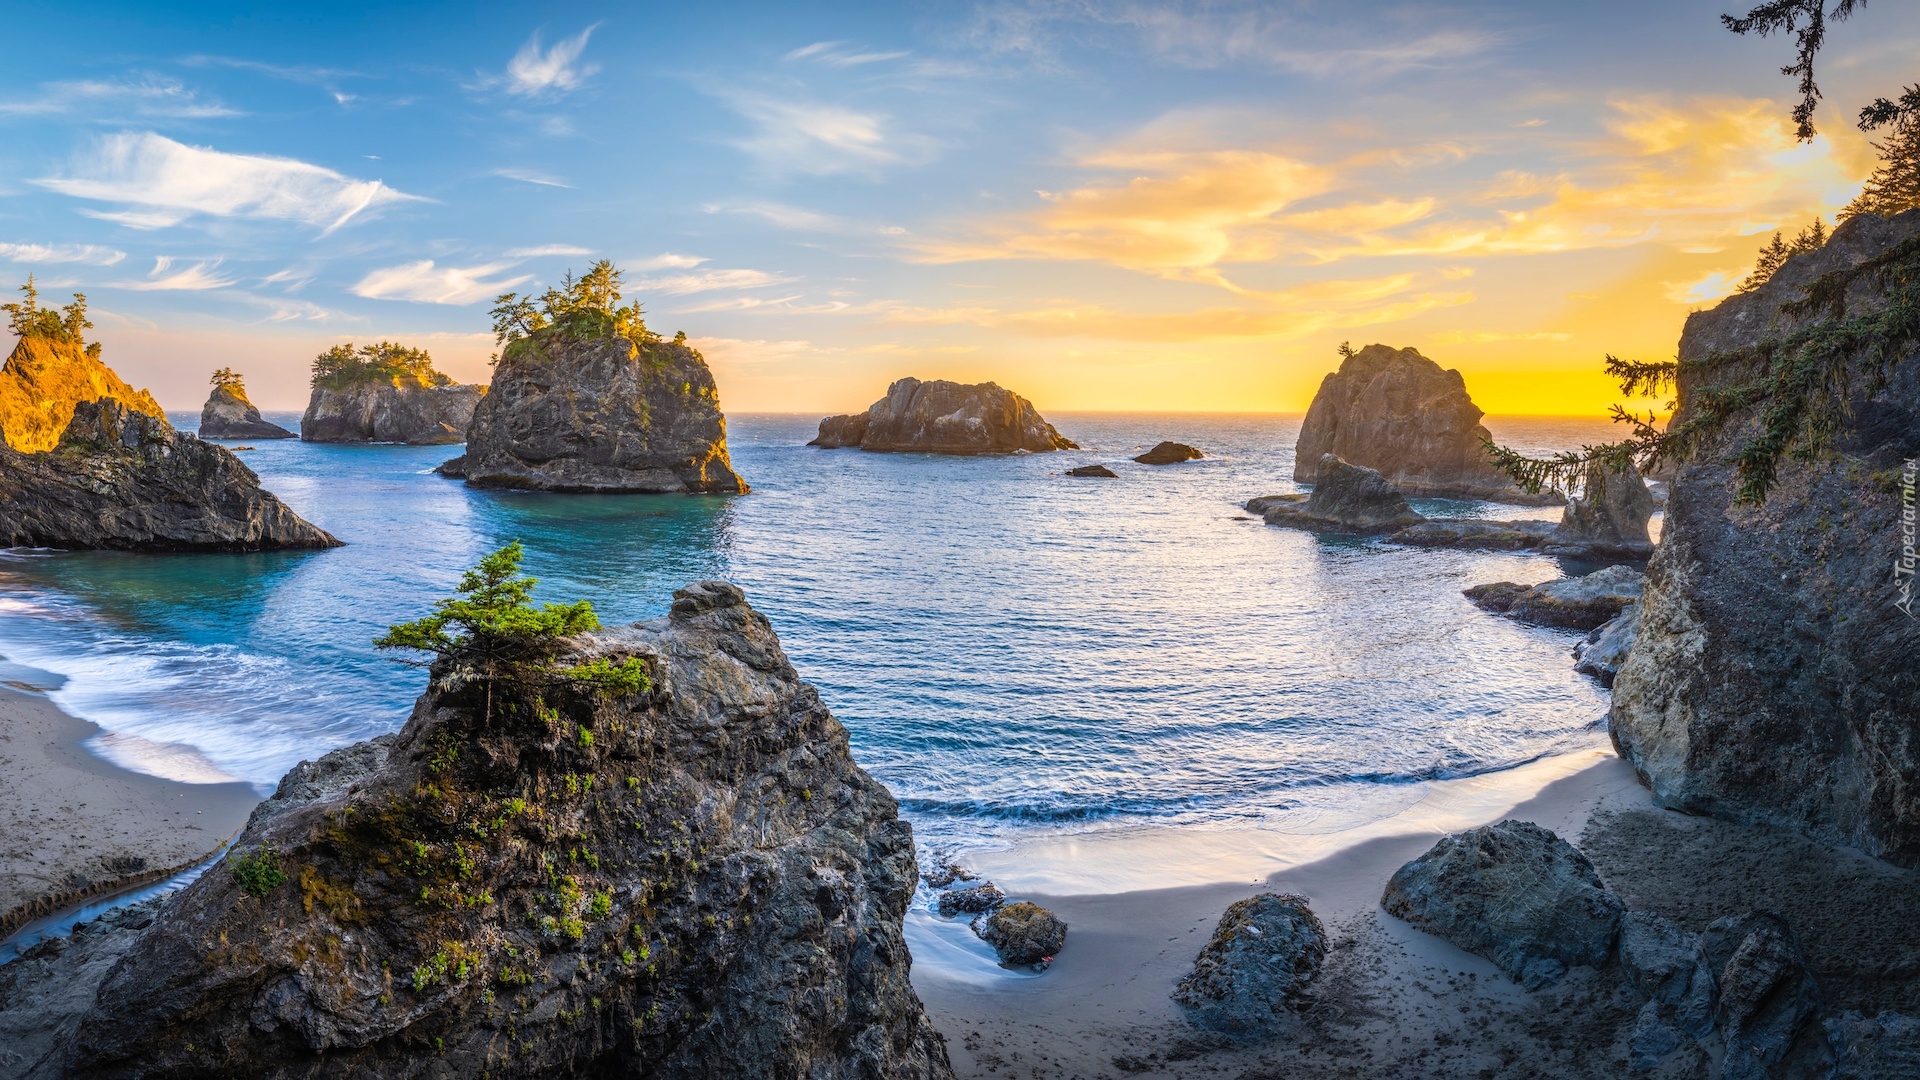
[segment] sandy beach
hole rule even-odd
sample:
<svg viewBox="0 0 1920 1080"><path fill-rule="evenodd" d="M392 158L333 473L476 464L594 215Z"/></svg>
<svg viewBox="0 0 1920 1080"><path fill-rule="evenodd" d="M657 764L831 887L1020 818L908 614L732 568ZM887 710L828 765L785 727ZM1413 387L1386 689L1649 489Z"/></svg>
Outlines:
<svg viewBox="0 0 1920 1080"><path fill-rule="evenodd" d="M1501 808L1496 792L1525 786L1527 775L1483 781L1478 792L1435 792L1445 809L1421 808L1370 826L1369 835L1322 857L1230 883L1059 895L1025 887L1021 860L1043 854L1033 879L1062 881L1076 873L1062 844L992 854L978 866L1015 897L1049 906L1071 925L1069 941L1052 970L1038 977L1004 972L958 944L957 926L916 914L914 982L963 1077L1610 1077L1627 1075L1624 1037L1637 1008L1611 976L1582 968L1537 994L1523 991L1492 964L1380 912L1379 895L1391 873L1449 831L1507 818L1533 821L1579 844L1630 908L1659 911L1696 930L1723 915L1761 908L1784 914L1798 931L1831 1008L1914 1010L1920 991L1920 876L1777 829L1741 826L1659 810L1622 761L1598 749L1544 764L1538 772L1564 774ZM1169 996L1227 905L1268 890L1306 895L1333 943L1312 1007L1291 1034L1243 1044L1192 1027ZM1134 881L1180 845L1149 842L1130 860L1120 839L1093 843L1079 874ZM1227 840L1195 836L1172 866L1180 874ZM1246 837L1241 869L1262 858L1285 863L1276 843ZM1705 1055L1673 1075L1704 1075ZM1440 827L1389 831L1424 819ZM1461 818L1477 806L1483 821Z"/></svg>
<svg viewBox="0 0 1920 1080"><path fill-rule="evenodd" d="M245 783L193 784L161 779L126 770L91 754L83 744L101 731L96 725L68 715L27 683L0 684L0 841L0 938L29 921L87 899L158 880L204 859L242 827L259 796Z"/></svg>

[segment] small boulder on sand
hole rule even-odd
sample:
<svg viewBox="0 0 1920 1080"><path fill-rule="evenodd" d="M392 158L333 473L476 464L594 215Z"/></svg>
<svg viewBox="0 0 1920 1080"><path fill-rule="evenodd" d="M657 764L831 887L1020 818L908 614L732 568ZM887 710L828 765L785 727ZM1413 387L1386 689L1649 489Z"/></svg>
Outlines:
<svg viewBox="0 0 1920 1080"><path fill-rule="evenodd" d="M1017 902L999 908L989 915L976 919L972 925L976 935L994 947L1001 963L1010 966L1032 965L1049 960L1064 946L1068 925L1049 910L1028 902Z"/></svg>
<svg viewBox="0 0 1920 1080"><path fill-rule="evenodd" d="M1203 1026L1234 1034L1254 1034L1269 1030L1286 1017L1285 1010L1298 1008L1303 1002L1303 992L1319 971L1328 951L1327 933L1302 896L1288 894L1265 894L1233 903L1222 916L1210 941L1199 952L1192 971L1180 980L1172 997L1192 1010L1192 1019Z"/></svg>

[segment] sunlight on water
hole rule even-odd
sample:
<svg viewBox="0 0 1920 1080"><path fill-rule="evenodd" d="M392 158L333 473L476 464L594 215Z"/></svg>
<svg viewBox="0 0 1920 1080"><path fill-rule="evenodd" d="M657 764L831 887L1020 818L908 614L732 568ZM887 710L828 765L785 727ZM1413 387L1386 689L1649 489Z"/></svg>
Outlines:
<svg viewBox="0 0 1920 1080"><path fill-rule="evenodd" d="M1245 498L1289 491L1297 417L1063 415L1054 422L1087 451L997 458L945 458L807 449L817 417L739 416L730 425L735 466L755 489L743 498L609 497L477 492L429 472L456 449L262 442L242 456L270 489L349 545L333 552L231 556L15 553L0 557L0 655L69 676L53 699L123 738L112 757L138 761L142 745L268 789L292 763L402 724L424 677L371 649L370 640L390 623L419 615L486 551L520 538L544 599L591 597L608 623L661 615L677 586L712 576L737 581L772 621L796 664L850 730L857 758L893 789L924 842L966 846L1037 828L1285 819L1291 828L1338 827L1412 801L1422 781L1510 767L1590 738L1606 693L1571 670L1572 633L1523 627L1472 609L1459 590L1486 580L1546 581L1562 569L1541 556L1400 549L1270 528L1239 510ZM1496 433L1535 450L1605 438L1605 422L1509 420ZM1164 437L1202 446L1212 457L1156 470L1125 459ZM1555 518L1558 511L1423 501L1428 512ZM1121 480L1069 479L1061 471L1098 460L1113 465Z"/></svg>

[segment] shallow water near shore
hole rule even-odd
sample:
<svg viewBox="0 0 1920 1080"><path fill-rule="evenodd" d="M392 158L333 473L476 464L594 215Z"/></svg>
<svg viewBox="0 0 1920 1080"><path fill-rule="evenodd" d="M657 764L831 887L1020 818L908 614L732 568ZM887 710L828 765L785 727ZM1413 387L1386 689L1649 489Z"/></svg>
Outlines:
<svg viewBox="0 0 1920 1080"><path fill-rule="evenodd" d="M1057 414L1054 423L1088 450L997 458L947 458L808 449L815 416L734 416L729 427L735 467L755 488L744 498L600 497L475 491L429 471L459 449L259 442L240 454L271 491L349 545L321 553L154 557L107 553L10 552L0 555L0 656L66 676L51 698L107 730L93 749L120 764L188 781L242 778L266 793L291 764L402 724L424 678L369 645L389 623L423 614L484 553L519 538L543 599L591 598L607 623L662 615L675 587L714 576L740 583L851 734L856 758L894 791L924 847L965 852L1043 836L1144 826L1270 827L1303 835L1353 829L1416 804L1434 781L1498 772L1591 743L1606 692L1570 668L1572 633L1523 627L1472 609L1459 590L1486 580L1546 581L1564 568L1543 556L1404 549L1270 528L1239 509L1245 498L1289 491L1298 416ZM1537 451L1604 439L1606 422L1537 418L1491 422L1497 436ZM1126 460L1163 437L1200 445L1208 459L1155 469ZM1429 514L1554 518L1558 510L1421 501ZM1064 469L1098 461L1114 466L1120 480L1063 478Z"/></svg>

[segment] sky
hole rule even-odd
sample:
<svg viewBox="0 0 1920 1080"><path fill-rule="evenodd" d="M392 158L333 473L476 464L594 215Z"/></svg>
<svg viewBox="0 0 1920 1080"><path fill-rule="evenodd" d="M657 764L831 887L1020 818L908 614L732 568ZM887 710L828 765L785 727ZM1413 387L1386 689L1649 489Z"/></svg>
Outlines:
<svg viewBox="0 0 1920 1080"><path fill-rule="evenodd" d="M213 368L236 368L262 408L301 408L312 357L335 342L390 339L425 348L456 379L484 382L494 347L487 310L499 292L540 290L601 257L615 261L656 332L686 331L714 367L723 407L733 412L861 410L899 376L995 381L1055 410L1303 411L1344 342L1411 346L1462 374L1490 414L1601 412L1618 397L1600 370L1604 357L1671 358L1685 316L1732 292L1771 233L1834 218L1873 168L1873 149L1847 118L1915 77L1920 5L1874 4L1832 30L1821 60L1820 136L1797 145L1789 127L1791 42L1733 36L1718 25L1723 2L1139 3L1122 0L995 0L977 4L10 4L7 74L0 78L0 273L35 277L48 297L86 292L107 362L172 408L198 408Z"/></svg>

